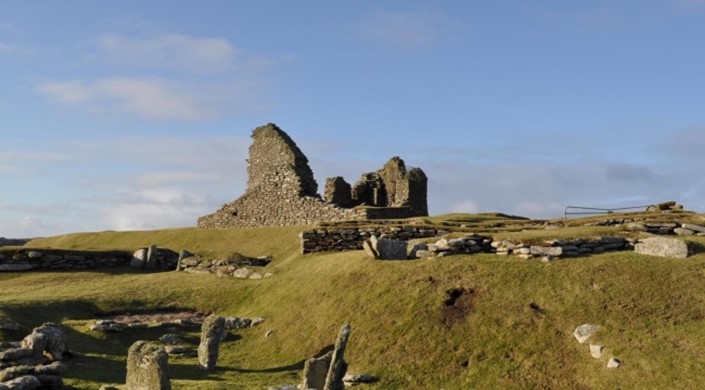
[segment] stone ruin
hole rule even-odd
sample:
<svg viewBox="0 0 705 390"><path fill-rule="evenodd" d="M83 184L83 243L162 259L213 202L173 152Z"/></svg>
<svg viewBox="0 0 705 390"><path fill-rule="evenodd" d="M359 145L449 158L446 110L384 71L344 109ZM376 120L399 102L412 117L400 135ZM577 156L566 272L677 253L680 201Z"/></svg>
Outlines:
<svg viewBox="0 0 705 390"><path fill-rule="evenodd" d="M351 186L341 177L334 177L326 180L324 200L317 192L318 186L306 157L288 135L276 125L270 123L255 129L252 134L253 142L249 149L248 170L248 184L245 194L214 213L199 218L197 226L201 228L216 228L303 225L321 221L343 221L402 218L428 215L427 200L427 177L420 168L407 169L402 159L393 156L379 171L363 174L360 180Z"/></svg>

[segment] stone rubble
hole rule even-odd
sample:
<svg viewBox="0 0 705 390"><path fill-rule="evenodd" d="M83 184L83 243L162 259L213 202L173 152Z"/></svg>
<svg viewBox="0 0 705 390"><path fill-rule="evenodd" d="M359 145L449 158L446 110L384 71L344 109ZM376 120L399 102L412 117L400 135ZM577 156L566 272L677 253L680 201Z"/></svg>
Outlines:
<svg viewBox="0 0 705 390"><path fill-rule="evenodd" d="M0 346L0 388L15 389L35 389L39 388L50 390L63 388L63 382L62 377L68 367L62 362L69 357L70 353L67 347L63 330L57 325L53 323L46 323L35 329L19 343L11 342L3 342Z"/></svg>

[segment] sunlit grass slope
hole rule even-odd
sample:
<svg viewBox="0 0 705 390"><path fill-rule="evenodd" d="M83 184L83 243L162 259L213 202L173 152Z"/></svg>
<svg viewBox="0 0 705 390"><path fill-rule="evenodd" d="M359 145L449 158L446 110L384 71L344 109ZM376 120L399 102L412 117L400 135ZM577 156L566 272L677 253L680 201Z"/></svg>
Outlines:
<svg viewBox="0 0 705 390"><path fill-rule="evenodd" d="M130 344L137 339L156 339L169 329L137 330L107 335L88 330L95 313L166 307L190 308L230 316L263 316L267 320L257 327L234 332L222 345L219 369L209 375L197 369L194 358L170 358L172 383L176 389L261 389L280 384L299 382L303 360L330 347L341 324L349 321L353 330L346 355L352 371L369 373L381 378L378 383L361 388L380 389L514 389L698 388L705 365L705 255L699 254L686 260L652 258L625 252L544 263L491 255L453 256L441 259L399 262L371 260L361 251L301 256L298 252L298 228L271 228L263 229L204 230L188 229L125 233L91 233L33 241L30 245L129 249L153 243L170 248L217 253L241 252L248 255L273 254L276 260L266 268L275 276L260 280L244 280L175 272L147 273L126 268L83 272L41 272L0 274L0 313L25 325L21 332L0 333L0 339L16 339L44 321L62 322L77 357L70 361L66 382L75 388L92 389L108 383L124 383L125 355ZM601 326L592 340L606 345L604 359L591 358L587 345L577 344L571 333L577 325L588 322ZM451 308L444 305L447 289L464 288L467 292ZM615 371L604 366L611 355L620 358L625 364ZM198 345L198 331L185 334L187 343Z"/></svg>

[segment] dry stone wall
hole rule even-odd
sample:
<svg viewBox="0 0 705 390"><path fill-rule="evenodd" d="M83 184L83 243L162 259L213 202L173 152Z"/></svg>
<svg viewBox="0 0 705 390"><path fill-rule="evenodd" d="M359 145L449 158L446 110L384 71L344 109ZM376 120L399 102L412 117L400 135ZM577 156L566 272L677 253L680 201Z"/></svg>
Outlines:
<svg viewBox="0 0 705 390"><path fill-rule="evenodd" d="M421 258L440 257L458 254L491 253L502 256L513 255L526 259L537 258L545 259L579 257L613 251L634 249L635 240L618 237L605 237L585 239L561 240L551 240L539 244L505 240L495 240L487 236L469 234L458 238L441 238L430 244L417 244L412 247L409 254L409 258ZM373 237L404 241L448 235L449 231L407 226L397 226L334 228L321 228L300 232L302 254L310 253L364 249L364 243Z"/></svg>
<svg viewBox="0 0 705 390"><path fill-rule="evenodd" d="M134 256L131 252L117 251L90 251L47 249L41 249L19 248L21 249L0 250L0 272L57 269L86 269L110 267L125 266L129 265ZM168 270L176 268L177 258L167 255L174 252L166 250L162 252L161 248L157 253L157 269Z"/></svg>
<svg viewBox="0 0 705 390"><path fill-rule="evenodd" d="M245 193L238 199L225 205L215 213L199 218L197 225L201 228L217 228L304 225L322 221L349 221L364 220L392 213L395 218L405 218L414 216L427 215L426 196L426 177L420 169L416 168L407 172L401 159L397 158L390 160L388 173L380 177L380 186L384 187L385 182L392 190L392 202L387 201L389 190L385 190L384 201L374 202L353 199L355 192L342 178L331 178L326 183L326 202L317 194L317 185L307 159L292 139L280 128L271 123L253 130L253 141L249 149L248 169L248 186ZM366 207L353 206L379 206L390 211L368 211Z"/></svg>

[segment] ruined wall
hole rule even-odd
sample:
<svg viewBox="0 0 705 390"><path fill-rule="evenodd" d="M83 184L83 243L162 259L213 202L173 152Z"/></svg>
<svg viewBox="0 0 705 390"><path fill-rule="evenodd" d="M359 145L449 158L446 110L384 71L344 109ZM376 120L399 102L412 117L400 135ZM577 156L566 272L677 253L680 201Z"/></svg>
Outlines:
<svg viewBox="0 0 705 390"><path fill-rule="evenodd" d="M352 188L353 205L365 204L371 206L396 208L408 207L418 216L428 216L427 201L427 178L424 172L419 168L412 168L407 171L404 161L398 157L393 157L379 171L363 174Z"/></svg>
<svg viewBox="0 0 705 390"><path fill-rule="evenodd" d="M385 194L384 201L364 204L371 206L379 206L384 209L368 211L366 207L354 207L364 203L352 201L353 192L341 177L331 178L326 183L326 201L322 200L317 191L317 185L307 159L292 139L282 130L272 123L254 129L252 134L253 142L249 149L248 169L248 189L239 199L225 205L215 213L199 218L197 226L201 228L217 228L301 225L322 221L349 221L370 219L378 215L392 215L396 218L404 218L428 214L425 202L425 181L423 181L423 196L412 197L407 194L412 192L411 187L407 184L409 175L400 159L392 160L400 162L400 171L386 176L390 185L405 189L394 193L396 206L391 209ZM410 199L423 199L423 205L417 200L410 203ZM380 179L379 186L384 187L384 183Z"/></svg>

